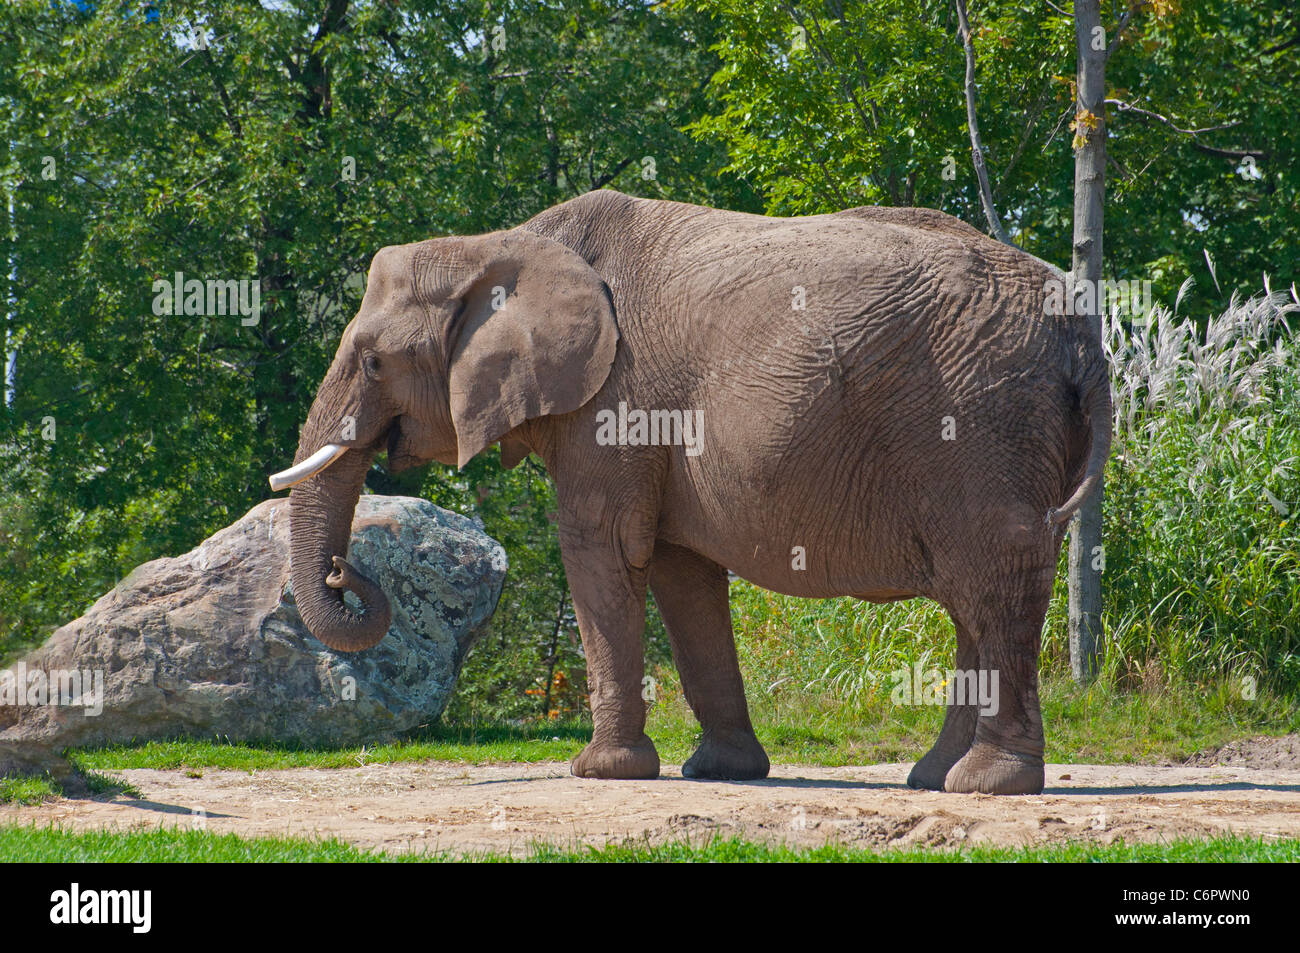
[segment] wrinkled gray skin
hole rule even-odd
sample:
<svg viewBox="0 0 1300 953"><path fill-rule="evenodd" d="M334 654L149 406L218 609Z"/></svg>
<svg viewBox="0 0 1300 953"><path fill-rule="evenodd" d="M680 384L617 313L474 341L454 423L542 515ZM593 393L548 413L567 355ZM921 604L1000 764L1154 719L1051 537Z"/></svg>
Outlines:
<svg viewBox="0 0 1300 953"><path fill-rule="evenodd" d="M388 603L379 589L343 562L353 508L373 454L385 446L395 469L432 460L459 466L496 441L507 467L536 452L556 480L560 541L589 668L594 739L572 763L575 775L608 778L654 778L660 759L644 728L642 632L648 586L664 618L687 699L703 727L703 743L682 769L688 777L746 779L766 776L770 764L751 727L731 630L726 568L764 588L805 597L852 596L878 602L928 596L949 610L957 630L957 670L996 669L1000 694L996 715L950 704L941 735L911 773L913 786L969 792L1030 793L1043 788L1043 735L1037 693L1037 658L1065 520L1093 488L1109 447L1110 409L1105 360L1083 317L1044 315L1045 282L1062 273L941 213L920 209L863 208L808 218L768 218L599 192L566 202L509 231L384 248L375 256L362 308L347 330L302 431L299 462L329 442L350 447L338 463L292 490L292 570L302 616L321 641L346 651L374 645L388 627ZM699 454L681 446L599 445L597 412L632 409L703 411ZM342 604L340 586L356 590L367 608L356 614Z"/></svg>

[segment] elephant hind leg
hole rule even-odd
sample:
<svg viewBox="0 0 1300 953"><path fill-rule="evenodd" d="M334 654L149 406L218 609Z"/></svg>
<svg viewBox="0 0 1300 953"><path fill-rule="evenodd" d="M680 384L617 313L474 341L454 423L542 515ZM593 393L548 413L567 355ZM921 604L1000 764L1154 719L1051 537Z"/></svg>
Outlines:
<svg viewBox="0 0 1300 953"><path fill-rule="evenodd" d="M730 614L727 574L721 566L690 550L662 542L656 543L650 575L650 587L664 622L687 700L704 730L701 745L682 767L684 777L702 779L750 780L768 776L769 759L755 735L749 716L736 654Z"/></svg>
<svg viewBox="0 0 1300 953"><path fill-rule="evenodd" d="M1024 572L1006 594L1006 600L988 600L974 618L980 673L993 688L990 705L982 707L975 720L974 740L968 752L949 770L943 788L951 792L1005 794L1040 794L1044 784L1044 736L1038 696L1038 665L1042 629L1050 596L1055 563Z"/></svg>
<svg viewBox="0 0 1300 953"><path fill-rule="evenodd" d="M909 787L920 789L943 790L946 778L950 770L970 749L975 738L979 706L973 701L958 704L956 698L949 698L944 723L939 736L935 743L913 768L907 780ZM955 667L959 673L977 670L979 657L977 646L969 630L954 616L957 644Z"/></svg>

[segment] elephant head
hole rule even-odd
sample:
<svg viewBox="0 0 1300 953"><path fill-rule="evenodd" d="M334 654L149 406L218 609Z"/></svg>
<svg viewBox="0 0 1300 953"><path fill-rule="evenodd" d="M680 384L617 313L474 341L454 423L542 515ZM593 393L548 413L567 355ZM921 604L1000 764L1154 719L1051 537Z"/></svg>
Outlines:
<svg viewBox="0 0 1300 953"><path fill-rule="evenodd" d="M446 238L381 249L374 257L360 310L348 326L303 427L294 467L270 478L273 490L291 486L291 570L295 595L304 623L321 642L341 652L370 648L384 636L391 620L391 607L381 588L345 561L354 510L374 454L386 447L390 469L399 470L433 460L462 467L483 449L527 421L577 410L601 389L613 363L618 335L608 288L588 262L562 244L527 231L515 230L474 237ZM354 591L364 607L356 612L343 602L343 589ZM528 452L512 442L507 466Z"/></svg>

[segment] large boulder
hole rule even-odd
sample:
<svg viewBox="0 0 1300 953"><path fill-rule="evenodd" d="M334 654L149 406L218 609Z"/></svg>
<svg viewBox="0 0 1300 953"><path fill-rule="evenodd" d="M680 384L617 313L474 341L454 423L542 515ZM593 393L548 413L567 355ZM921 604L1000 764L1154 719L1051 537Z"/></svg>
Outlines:
<svg viewBox="0 0 1300 953"><path fill-rule="evenodd" d="M420 499L364 495L358 501L348 559L387 591L393 608L391 628L378 646L358 653L337 653L316 640L305 627L295 606L289 574L289 504L284 498L265 501L185 555L144 563L79 618L56 631L44 645L0 674L0 775L49 767L49 753L68 747L176 737L348 745L380 741L434 722L445 708L469 648L485 630L499 598L508 564L503 548L471 521Z"/></svg>

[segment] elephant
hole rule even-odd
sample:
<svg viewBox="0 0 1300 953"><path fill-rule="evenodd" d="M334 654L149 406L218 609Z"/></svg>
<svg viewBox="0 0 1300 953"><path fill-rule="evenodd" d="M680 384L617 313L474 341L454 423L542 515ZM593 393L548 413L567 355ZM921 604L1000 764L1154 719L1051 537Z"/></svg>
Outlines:
<svg viewBox="0 0 1300 953"><path fill-rule="evenodd" d="M323 644L344 652L373 646L388 629L391 609L381 588L345 560L352 513L374 455L385 448L393 471L433 461L460 468L494 442L507 469L535 453L555 482L559 542L588 668L593 735L570 768L581 777L643 779L659 776L659 755L645 728L643 632L648 589L661 613L686 699L701 726L701 742L681 770L686 778L747 780L766 777L770 762L751 724L731 626L728 570L762 588L801 597L851 597L879 603L925 596L940 603L955 623L957 671L998 673L998 705L985 708L950 696L940 736L908 776L913 788L1008 794L1042 791L1044 739L1037 687L1040 640L1067 521L1097 486L1110 448L1111 400L1106 359L1087 318L1047 307L1048 291L1067 277L1052 266L934 209L867 207L803 217L770 217L629 196L606 188L565 201L508 230L384 247L373 258L361 307L347 328L305 420L294 466L271 480L290 491L292 582L303 620ZM360 599L359 610L343 602L344 589Z"/></svg>

